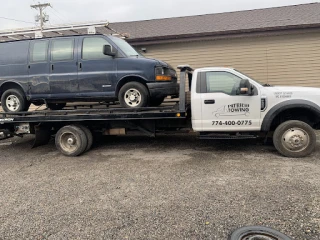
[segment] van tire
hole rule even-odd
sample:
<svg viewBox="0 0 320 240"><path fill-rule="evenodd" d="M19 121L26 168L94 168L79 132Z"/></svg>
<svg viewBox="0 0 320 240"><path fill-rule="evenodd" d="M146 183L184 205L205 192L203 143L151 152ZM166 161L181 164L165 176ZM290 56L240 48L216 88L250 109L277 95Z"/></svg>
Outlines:
<svg viewBox="0 0 320 240"><path fill-rule="evenodd" d="M2 94L1 99L1 105L4 111L7 112L16 112L27 111L30 105L27 100L24 93L21 90L17 89L8 89ZM16 105L14 105L10 104L13 103Z"/></svg>
<svg viewBox="0 0 320 240"><path fill-rule="evenodd" d="M149 94L148 90L143 84L136 82L129 82L122 87L119 92L118 98L122 107L127 108L138 108L147 107L149 102ZM132 97L132 98L129 97L133 96Z"/></svg>
<svg viewBox="0 0 320 240"><path fill-rule="evenodd" d="M66 103L47 103L48 108L52 110L62 110L66 105Z"/></svg>
<svg viewBox="0 0 320 240"><path fill-rule="evenodd" d="M150 104L148 104L152 107L157 107L161 105L164 101L165 97L162 97L158 98L151 98L150 100Z"/></svg>
<svg viewBox="0 0 320 240"><path fill-rule="evenodd" d="M294 158L302 158L307 156L311 154L315 150L316 144L316 136L315 132L312 127L308 124L304 122L295 120L291 120L283 123L277 127L274 133L273 138L273 142L276 149L284 156Z"/></svg>

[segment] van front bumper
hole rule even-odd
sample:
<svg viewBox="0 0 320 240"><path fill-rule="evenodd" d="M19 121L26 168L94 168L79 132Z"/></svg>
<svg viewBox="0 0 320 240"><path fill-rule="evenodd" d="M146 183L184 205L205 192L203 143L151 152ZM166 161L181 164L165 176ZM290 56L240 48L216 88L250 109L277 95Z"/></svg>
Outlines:
<svg viewBox="0 0 320 240"><path fill-rule="evenodd" d="M147 83L148 88L150 93L150 97L153 98L160 98L170 96L175 97L179 97L179 84L175 82L155 82L151 83Z"/></svg>

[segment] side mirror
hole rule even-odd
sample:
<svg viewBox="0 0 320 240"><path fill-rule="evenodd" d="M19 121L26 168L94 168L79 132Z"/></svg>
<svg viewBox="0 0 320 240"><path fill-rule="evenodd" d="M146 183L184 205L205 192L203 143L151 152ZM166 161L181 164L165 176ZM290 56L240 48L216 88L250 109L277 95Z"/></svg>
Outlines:
<svg viewBox="0 0 320 240"><path fill-rule="evenodd" d="M112 56L112 57L116 56L116 52L114 52L112 51L112 47L109 45L104 45L103 50L103 54L108 56Z"/></svg>
<svg viewBox="0 0 320 240"><path fill-rule="evenodd" d="M249 80L245 79L243 79L242 81L241 79L240 86L240 90L239 88L240 95L246 95L251 96L253 92L252 91L253 88Z"/></svg>

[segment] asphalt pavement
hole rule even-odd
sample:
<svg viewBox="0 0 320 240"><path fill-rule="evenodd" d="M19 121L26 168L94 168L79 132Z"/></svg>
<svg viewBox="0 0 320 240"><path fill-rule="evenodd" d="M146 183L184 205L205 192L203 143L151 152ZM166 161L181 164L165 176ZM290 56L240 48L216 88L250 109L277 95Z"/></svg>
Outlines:
<svg viewBox="0 0 320 240"><path fill-rule="evenodd" d="M184 136L161 136L155 139L144 137L113 137L105 138L94 146L92 150L80 157L70 158L61 155L56 149L52 140L49 145L30 150L32 137L9 140L0 143L0 239L149 239L210 239L225 240L233 230L243 226L260 225L274 228L298 240L313 240L320 239L320 141L313 156L301 159L291 159L280 156L272 146L265 146L254 141L203 141Z"/></svg>

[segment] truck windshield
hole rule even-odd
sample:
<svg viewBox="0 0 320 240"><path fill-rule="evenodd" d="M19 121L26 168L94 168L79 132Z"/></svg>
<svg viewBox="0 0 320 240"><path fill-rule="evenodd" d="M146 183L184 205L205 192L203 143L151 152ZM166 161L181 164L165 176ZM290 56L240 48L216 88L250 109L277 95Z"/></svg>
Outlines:
<svg viewBox="0 0 320 240"><path fill-rule="evenodd" d="M142 57L142 55L135 50L132 46L122 39L118 38L119 37L114 37L110 36L109 38L126 54L128 56Z"/></svg>

